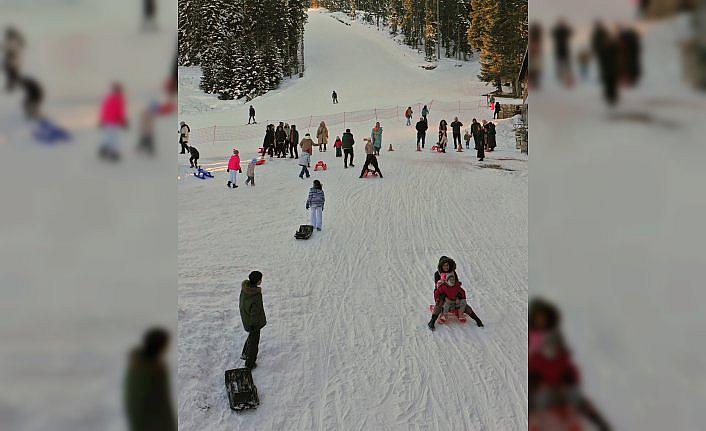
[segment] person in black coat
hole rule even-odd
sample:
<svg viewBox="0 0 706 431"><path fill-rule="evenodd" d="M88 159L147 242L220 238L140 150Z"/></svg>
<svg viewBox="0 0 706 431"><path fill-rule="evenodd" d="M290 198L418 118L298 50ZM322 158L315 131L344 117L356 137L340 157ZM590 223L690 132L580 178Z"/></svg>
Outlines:
<svg viewBox="0 0 706 431"><path fill-rule="evenodd" d="M570 76L571 70L571 64L570 39L572 35L572 30L564 19L560 18L557 23L552 32L554 40L556 71L557 78L565 83Z"/></svg>
<svg viewBox="0 0 706 431"><path fill-rule="evenodd" d="M189 146L190 159L189 160L191 168L198 168L198 160L200 156L199 151L193 146Z"/></svg>
<svg viewBox="0 0 706 431"><path fill-rule="evenodd" d="M483 128L479 122L474 118L471 127L471 132L473 136L475 145L475 149L477 150L477 156L479 161L484 161L484 148L485 144L484 139L485 137Z"/></svg>
<svg viewBox="0 0 706 431"><path fill-rule="evenodd" d="M290 158L298 159L299 157L298 152L299 134L297 129L295 125L292 125L290 130L289 143Z"/></svg>
<svg viewBox="0 0 706 431"><path fill-rule="evenodd" d="M425 142L426 132L428 129L428 124L426 118L422 117L416 124L417 136L417 151L421 151L419 143L421 142L421 148L424 148Z"/></svg>
<svg viewBox="0 0 706 431"><path fill-rule="evenodd" d="M493 119L499 119L501 110L501 103L498 101L495 102L494 110Z"/></svg>
<svg viewBox="0 0 706 431"><path fill-rule="evenodd" d="M601 81L603 86L604 98L609 105L615 105L618 101L619 93L618 95L619 63L619 55L620 49L617 40L609 34L603 42L603 45L598 57L598 62L600 71Z"/></svg>
<svg viewBox="0 0 706 431"><path fill-rule="evenodd" d="M458 119L458 117L455 117L453 122L451 124L452 131L454 143L454 149L457 149L462 146L461 141L462 143L461 136L461 127L464 125Z"/></svg>
<svg viewBox="0 0 706 431"><path fill-rule="evenodd" d="M273 156L275 143L275 134L274 125L271 124L266 127L266 134L263 141L263 148L265 153L269 154L270 158L274 157Z"/></svg>
<svg viewBox="0 0 706 431"><path fill-rule="evenodd" d="M285 151L286 140L287 136L282 123L276 128L275 137L275 155L279 158L286 157Z"/></svg>
<svg viewBox="0 0 706 431"><path fill-rule="evenodd" d="M338 102L338 97L336 91L333 91L332 94L332 98L333 104L337 104Z"/></svg>
<svg viewBox="0 0 706 431"><path fill-rule="evenodd" d="M492 152L496 146L496 133L495 124L492 122L488 122L484 124L484 129L487 151Z"/></svg>
<svg viewBox="0 0 706 431"><path fill-rule="evenodd" d="M21 88L24 92L25 97L23 102L23 106L26 118L32 120L41 118L41 104L43 100L43 90L39 82L32 78L28 77L22 77L19 81Z"/></svg>
<svg viewBox="0 0 706 431"><path fill-rule="evenodd" d="M629 86L635 86L640 79L641 71L641 64L640 59L641 53L640 38L638 34L633 28L625 27L620 30L619 37L621 52L620 56L622 60L621 64L622 68L621 74L622 82Z"/></svg>
<svg viewBox="0 0 706 431"><path fill-rule="evenodd" d="M255 119L255 108L251 105L250 104L249 110L249 114L248 125L249 123L250 125L252 120L252 124L258 124L257 123Z"/></svg>
<svg viewBox="0 0 706 431"><path fill-rule="evenodd" d="M147 30L148 29L152 29L156 26L155 22L156 8L156 0L143 0L143 28Z"/></svg>

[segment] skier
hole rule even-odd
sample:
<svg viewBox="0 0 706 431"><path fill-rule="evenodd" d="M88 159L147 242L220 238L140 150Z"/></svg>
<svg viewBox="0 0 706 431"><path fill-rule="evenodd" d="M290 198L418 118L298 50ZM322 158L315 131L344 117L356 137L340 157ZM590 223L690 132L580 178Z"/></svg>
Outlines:
<svg viewBox="0 0 706 431"><path fill-rule="evenodd" d="M326 126L324 121L321 121L316 133L317 141L319 149L319 152L325 152L327 148L326 147L329 137L329 132Z"/></svg>
<svg viewBox="0 0 706 431"><path fill-rule="evenodd" d="M266 126L266 134L263 141L263 159L265 153L269 154L270 158L273 158L274 154L275 140L275 134L274 125L270 124Z"/></svg>
<svg viewBox="0 0 706 431"><path fill-rule="evenodd" d="M429 328L433 331L435 330L435 323L440 314L443 309L443 302L441 296L441 292L437 287L440 281L447 278L449 274L452 274L457 282L459 278L456 272L456 264L454 260L446 256L441 256L437 266L437 270L434 275L435 291L434 289L435 307L430 321L428 324ZM463 311L463 312L473 319L476 323L478 327L484 327L483 323L467 302Z"/></svg>
<svg viewBox="0 0 706 431"><path fill-rule="evenodd" d="M289 140L289 146L290 158L299 158L298 150L299 136L298 130L297 130L295 125L292 125L290 129Z"/></svg>
<svg viewBox="0 0 706 431"><path fill-rule="evenodd" d="M572 31L564 18L560 18L553 30L552 35L554 39L556 70L556 74L558 79L568 85L571 83L571 64L570 39L572 35Z"/></svg>
<svg viewBox="0 0 706 431"><path fill-rule="evenodd" d="M421 141L421 148L424 148L425 142L426 132L428 129L428 124L425 117L423 117L416 123L417 137L417 151L421 151L420 146Z"/></svg>
<svg viewBox="0 0 706 431"><path fill-rule="evenodd" d="M428 109L427 105L424 105L422 110L421 112L422 116L426 122L427 118L427 117L429 113L429 109Z"/></svg>
<svg viewBox="0 0 706 431"><path fill-rule="evenodd" d="M245 367L249 369L254 369L257 365L257 359L259 347L260 333L261 329L267 325L263 302L261 286L263 275L260 271L254 271L249 274L248 279L242 282L239 300L239 306L242 323L245 331L249 333L241 355L241 359L245 360Z"/></svg>
<svg viewBox="0 0 706 431"><path fill-rule="evenodd" d="M364 141L366 142L365 147L366 155L366 159L359 178L364 178L366 172L368 171L369 165L373 164L372 165L380 178L384 178L380 170L375 153L374 146L369 138L365 138Z"/></svg>
<svg viewBox="0 0 706 431"><path fill-rule="evenodd" d="M446 143L448 142L447 133L448 123L443 118L440 122L439 127L439 139L438 146L442 148L442 152L446 153L445 152Z"/></svg>
<svg viewBox="0 0 706 431"><path fill-rule="evenodd" d="M156 0L143 0L143 30L155 29L156 27L155 19L156 11Z"/></svg>
<svg viewBox="0 0 706 431"><path fill-rule="evenodd" d="M124 406L129 431L154 430L177 430L177 420L172 404L172 396L169 383L169 374L164 358L166 352L169 345L169 335L166 330L159 328L152 328L145 333L141 345L130 352L128 365L124 380Z"/></svg>
<svg viewBox="0 0 706 431"><path fill-rule="evenodd" d="M43 100L43 89L36 79L29 77L21 77L18 81L21 88L24 92L24 96L23 106L26 118L30 120L36 120L41 119L41 104Z"/></svg>
<svg viewBox="0 0 706 431"><path fill-rule="evenodd" d="M484 161L484 145L485 147L483 129L480 123L479 124L475 118L472 120L471 131L474 139L475 147L474 147L477 151L477 156L479 161Z"/></svg>
<svg viewBox="0 0 706 431"><path fill-rule="evenodd" d="M251 106L250 104L249 110L249 114L248 125L251 124L251 120L252 122L252 124L257 124L256 120L255 119L255 109L252 104Z"/></svg>
<svg viewBox="0 0 706 431"><path fill-rule="evenodd" d="M382 137L383 129L378 121L375 126L371 132L371 138L373 145L374 151L376 156L379 156L382 144Z"/></svg>
<svg viewBox="0 0 706 431"><path fill-rule="evenodd" d="M255 186L254 180L255 178L255 168L257 164L257 158L253 158L250 162L247 169L246 173L247 177L245 184L247 185L250 184L251 186Z"/></svg>
<svg viewBox="0 0 706 431"><path fill-rule="evenodd" d="M277 127L275 134L275 154L277 158L286 157L285 153L286 137L286 133L284 130L283 123L280 123Z"/></svg>
<svg viewBox="0 0 706 431"><path fill-rule="evenodd" d="M413 113L411 106L407 108L405 112L406 124L407 126L411 126L412 117Z"/></svg>
<svg viewBox="0 0 706 431"><path fill-rule="evenodd" d="M198 169L198 160L200 156L199 151L193 146L189 146L190 160L189 158L190 166L191 168Z"/></svg>
<svg viewBox="0 0 706 431"><path fill-rule="evenodd" d="M185 154L188 149L188 145L190 132L190 128L183 120L180 124L180 139L179 141L181 146L181 150L180 154Z"/></svg>
<svg viewBox="0 0 706 431"><path fill-rule="evenodd" d="M125 106L125 101L121 84L114 83L109 94L105 98L102 103L99 124L105 134L99 152L99 156L105 159L113 161L119 160L120 156L119 145L119 130L128 128L128 121L126 117Z"/></svg>
<svg viewBox="0 0 706 431"><path fill-rule="evenodd" d="M488 122L484 122L484 131L486 139L486 147L488 152L493 152L496 146L496 132L495 125L492 121Z"/></svg>
<svg viewBox="0 0 706 431"><path fill-rule="evenodd" d="M344 168L348 168L348 159L350 155L350 166L354 167L353 161L354 155L353 147L355 143L354 137L349 128L345 130L347 131L342 135L342 145L344 156Z"/></svg>
<svg viewBox="0 0 706 431"><path fill-rule="evenodd" d="M334 145L336 157L342 157L342 142L340 136L336 136L336 141L335 139Z"/></svg>
<svg viewBox="0 0 706 431"><path fill-rule="evenodd" d="M322 214L324 209L325 199L325 195L319 180L313 180L313 187L310 189L306 203L306 209L312 211L311 218L311 224L316 228L317 232L322 230Z"/></svg>
<svg viewBox="0 0 706 431"><path fill-rule="evenodd" d="M453 135L454 145L454 149L458 149L457 150L461 149L461 127L464 125L458 119L458 117L455 117L453 122L451 124L452 131Z"/></svg>
<svg viewBox="0 0 706 431"><path fill-rule="evenodd" d="M229 180L227 183L227 187L231 188L237 188L237 173L242 173L241 162L238 149L233 149L233 155L229 159L227 169L228 174L229 172Z"/></svg>
<svg viewBox="0 0 706 431"><path fill-rule="evenodd" d="M333 104L337 104L338 102L338 96L335 90L332 93L332 98Z"/></svg>
<svg viewBox="0 0 706 431"><path fill-rule="evenodd" d="M499 119L500 117L501 107L501 103L499 102L495 102L495 106L494 110L493 119Z"/></svg>
<svg viewBox="0 0 706 431"><path fill-rule="evenodd" d="M13 91L15 87L19 83L21 62L21 55L25 44L24 39L20 32L13 27L8 27L5 32L5 36L3 45L4 57L3 63L6 80L6 90L8 93Z"/></svg>

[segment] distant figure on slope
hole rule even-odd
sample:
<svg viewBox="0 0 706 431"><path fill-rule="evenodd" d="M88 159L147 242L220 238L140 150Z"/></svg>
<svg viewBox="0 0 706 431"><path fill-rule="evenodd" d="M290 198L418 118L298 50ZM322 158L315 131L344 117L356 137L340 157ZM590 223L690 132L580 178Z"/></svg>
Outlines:
<svg viewBox="0 0 706 431"><path fill-rule="evenodd" d="M159 106L158 102L154 101L153 100L147 108L143 110L140 116L139 131L139 136L137 150L145 154L151 155L154 154L154 126L155 118L158 112Z"/></svg>
<svg viewBox="0 0 706 431"><path fill-rule="evenodd" d="M350 166L354 167L353 161L354 157L354 153L353 148L355 141L353 135L350 130L351 129L346 129L346 131L342 137L342 147L344 154L344 168L348 168L348 160L350 155Z"/></svg>
<svg viewBox="0 0 706 431"><path fill-rule="evenodd" d="M169 374L164 357L169 344L169 336L166 330L159 328L152 328L146 332L141 345L130 352L129 363L124 380L124 400L127 423L129 431L144 431L148 430L161 431L177 431L177 420L172 404L172 397L169 381Z"/></svg>
<svg viewBox="0 0 706 431"><path fill-rule="evenodd" d="M156 16L156 0L143 0L143 30L152 30L156 29L155 14Z"/></svg>
<svg viewBox="0 0 706 431"><path fill-rule="evenodd" d="M298 148L299 142L299 134L297 128L296 130L296 125L292 125L290 129L289 140L289 148L290 158L299 158Z"/></svg>
<svg viewBox="0 0 706 431"><path fill-rule="evenodd" d="M479 124L475 118L472 120L471 131L474 139L475 147L474 147L477 151L477 156L479 161L484 161L484 149L485 145L483 128L480 123Z"/></svg>
<svg viewBox="0 0 706 431"><path fill-rule="evenodd" d="M327 148L327 144L329 139L329 132L326 126L324 121L321 121L316 133L317 141L319 149L319 152L325 152Z"/></svg>
<svg viewBox="0 0 706 431"><path fill-rule="evenodd" d="M382 145L382 136L383 130L379 122L377 122L371 132L371 138L373 145L374 151L376 156L379 156Z"/></svg>
<svg viewBox="0 0 706 431"><path fill-rule="evenodd" d="M5 86L8 93L13 91L15 87L19 82L21 66L21 58L25 43L23 37L19 31L13 27L8 27L5 32L5 36L2 47L4 52L3 66L5 74Z"/></svg>
<svg viewBox="0 0 706 431"><path fill-rule="evenodd" d="M267 322L263 303L261 286L263 275L258 271L254 271L249 274L248 279L243 281L241 285L241 291L239 299L239 308L243 327L248 334L241 356L241 359L245 360L245 367L249 369L254 369L258 365L256 363L259 350L260 330L265 327Z"/></svg>
<svg viewBox="0 0 706 431"><path fill-rule="evenodd" d="M29 77L23 77L19 79L19 84L24 93L23 107L26 119L35 120L41 119L42 116L41 111L41 106L43 99L43 91L42 87L36 79Z"/></svg>
<svg viewBox="0 0 706 431"><path fill-rule="evenodd" d="M245 183L246 185L250 184L251 186L255 186L254 180L255 178L255 168L257 164L257 158L253 158L248 165L247 171L246 172L247 178Z"/></svg>
<svg viewBox="0 0 706 431"><path fill-rule="evenodd" d="M114 83L109 94L104 99L102 103L99 124L104 132L104 136L103 141L100 146L99 156L110 161L117 161L120 157L120 129L125 129L129 126L126 114L126 105L121 84Z"/></svg>
<svg viewBox="0 0 706 431"><path fill-rule="evenodd" d="M461 307L458 313L464 313L469 315L476 323L478 327L484 327L483 323L466 301L466 296L464 291L461 298L457 298L458 295L457 288L460 289L460 284L458 276L456 272L456 264L454 260L446 256L442 256L439 261L437 266L437 270L434 275L435 291L434 289L435 307L428 326L433 332L435 329L435 322L444 309L447 297L454 303L457 299L464 299L463 304L459 303ZM449 285L449 283L453 283L450 291L443 284ZM457 292L453 297L449 297L449 292ZM450 275L453 279L449 280ZM447 312L451 305L447 308Z"/></svg>
<svg viewBox="0 0 706 431"><path fill-rule="evenodd" d="M322 214L324 209L325 199L325 195L319 180L313 180L313 187L310 189L306 203L306 208L307 210L311 209L311 224L316 228L317 232L322 230Z"/></svg>
<svg viewBox="0 0 706 431"><path fill-rule="evenodd" d="M179 142L181 146L181 150L180 154L186 154L188 147L190 131L190 128L183 120L180 124L180 132L179 130L180 137Z"/></svg>
<svg viewBox="0 0 706 431"><path fill-rule="evenodd" d="M265 153L269 154L270 158L273 158L274 154L275 140L275 130L273 124L269 124L266 128L266 133L263 142L263 158Z"/></svg>
<svg viewBox="0 0 706 431"><path fill-rule="evenodd" d="M407 108L405 112L406 124L407 126L411 126L411 124L413 113L411 106Z"/></svg>
<svg viewBox="0 0 706 431"><path fill-rule="evenodd" d="M342 157L342 141L340 137L336 135L336 139L334 143L335 153L336 157Z"/></svg>
<svg viewBox="0 0 706 431"><path fill-rule="evenodd" d="M189 146L190 159L189 160L191 169L192 168L197 169L199 168L198 164L198 160L200 156L199 152L197 148L193 146Z"/></svg>
<svg viewBox="0 0 706 431"><path fill-rule="evenodd" d="M252 124L258 124L257 123L255 119L255 114L256 112L254 107L252 106L254 105L250 105L249 110L249 114L248 125L249 123L250 125L252 120Z"/></svg>
<svg viewBox="0 0 706 431"><path fill-rule="evenodd" d="M421 141L421 147L423 150L425 143L426 132L428 129L428 124L425 117L423 117L417 122L415 127L417 131L417 151L421 151L420 146Z"/></svg>
<svg viewBox="0 0 706 431"><path fill-rule="evenodd" d="M454 149L458 150L461 149L461 127L464 125L458 119L458 117L455 117L453 123L452 121L451 126L453 134L454 145Z"/></svg>
<svg viewBox="0 0 706 431"><path fill-rule="evenodd" d="M426 104L425 106L424 104L422 111L421 112L422 116L426 122L427 118L427 117L429 113L429 109Z"/></svg>
<svg viewBox="0 0 706 431"><path fill-rule="evenodd" d="M368 170L370 165L372 165L375 171L381 179L383 176L379 168L378 162L375 153L373 145L369 138L365 138L364 141L366 142L365 146L366 156L366 160L363 167L361 171L360 178L364 178L365 174Z"/></svg>
<svg viewBox="0 0 706 431"><path fill-rule="evenodd" d="M227 187L231 188L237 188L237 173L242 173L241 162L238 149L233 149L233 155L229 158L227 170L229 174L229 180L227 183Z"/></svg>
<svg viewBox="0 0 706 431"><path fill-rule="evenodd" d="M484 128L485 135L486 151L493 152L496 146L496 133L495 124L491 121L487 123L484 119L484 124L483 128Z"/></svg>
<svg viewBox="0 0 706 431"><path fill-rule="evenodd" d="M337 104L338 102L338 96L335 90L334 92L333 90L332 94L332 98L333 104Z"/></svg>

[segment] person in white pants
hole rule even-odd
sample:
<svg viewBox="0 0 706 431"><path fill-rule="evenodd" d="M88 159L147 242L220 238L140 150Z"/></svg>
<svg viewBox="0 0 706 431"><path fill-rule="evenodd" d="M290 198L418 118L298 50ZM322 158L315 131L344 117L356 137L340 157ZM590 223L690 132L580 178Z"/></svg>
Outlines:
<svg viewBox="0 0 706 431"><path fill-rule="evenodd" d="M320 180L314 180L312 188L310 189L306 204L306 208L312 210L311 219L311 224L318 231L322 231L322 216L325 200L325 196Z"/></svg>

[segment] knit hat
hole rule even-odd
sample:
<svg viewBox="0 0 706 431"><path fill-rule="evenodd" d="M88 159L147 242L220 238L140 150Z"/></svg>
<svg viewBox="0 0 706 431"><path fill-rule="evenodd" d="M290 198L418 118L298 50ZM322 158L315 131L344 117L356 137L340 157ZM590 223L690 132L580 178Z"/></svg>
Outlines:
<svg viewBox="0 0 706 431"><path fill-rule="evenodd" d="M248 278L251 287L255 287L261 282L263 275L260 271L253 271L249 274Z"/></svg>

